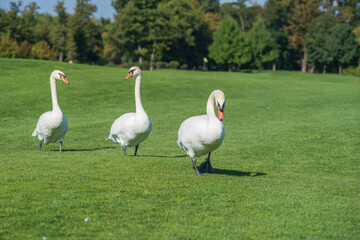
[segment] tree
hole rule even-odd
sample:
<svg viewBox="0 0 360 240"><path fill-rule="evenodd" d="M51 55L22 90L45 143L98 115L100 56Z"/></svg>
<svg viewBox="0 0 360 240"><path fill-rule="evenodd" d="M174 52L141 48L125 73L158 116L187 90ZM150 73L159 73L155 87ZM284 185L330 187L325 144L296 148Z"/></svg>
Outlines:
<svg viewBox="0 0 360 240"><path fill-rule="evenodd" d="M338 73L342 75L342 69L344 65L349 64L354 60L357 55L358 47L355 36L352 31L351 27L347 24L337 24L330 29L330 36L326 42L326 47L331 54L333 60L338 64L339 68Z"/></svg>
<svg viewBox="0 0 360 240"><path fill-rule="evenodd" d="M235 20L230 17L226 17L222 22L221 27L215 32L214 36L214 40L213 44L209 48L209 56L214 59L217 64L222 64L227 65L229 71L231 71L234 64L238 64L240 61L240 56L238 51L239 41L239 31L238 26Z"/></svg>
<svg viewBox="0 0 360 240"><path fill-rule="evenodd" d="M130 0L112 0L111 5L112 3L112 5L115 9L118 12L122 10Z"/></svg>
<svg viewBox="0 0 360 240"><path fill-rule="evenodd" d="M39 8L35 2L33 2L28 5L25 8L21 15L22 15L21 22L21 27L22 29L21 38L17 40L20 41L27 40L31 42L35 42L36 41L35 36L35 27L37 23L37 15L38 15L37 11Z"/></svg>
<svg viewBox="0 0 360 240"><path fill-rule="evenodd" d="M222 4L221 7L221 14L224 18L226 16L230 16L235 20L236 20L238 24L240 29L244 32L246 32L250 30L252 26L256 19L256 17L262 13L262 9L260 5L255 4L250 7L247 7L246 2L248 2L248 0L238 0L237 2L227 3Z"/></svg>
<svg viewBox="0 0 360 240"><path fill-rule="evenodd" d="M114 23L112 28L111 33L114 37L115 42L120 49L124 49L125 53L132 62L132 56L137 55L139 63L141 64L143 58L151 47L151 43L148 38L150 29L149 27L156 17L156 13L157 5L162 1L152 0L147 1L137 0L131 0L127 1L114 1L113 5L117 11L117 13L114 18Z"/></svg>
<svg viewBox="0 0 360 240"><path fill-rule="evenodd" d="M0 32L7 35L12 39L14 39L20 42L24 40L23 36L22 38L23 32L23 26L21 21L20 13L21 1L17 2L19 3L11 2L10 3L10 10L7 14L5 11L1 10L0 13L1 17L0 26Z"/></svg>
<svg viewBox="0 0 360 240"><path fill-rule="evenodd" d="M282 0L268 0L265 5L264 10L264 21L267 29L274 41L275 47L279 55L274 64L276 64L273 68L277 69L275 68L277 64L279 68L292 68L292 62L288 39L287 38L286 29L288 14L287 8L280 4Z"/></svg>
<svg viewBox="0 0 360 240"><path fill-rule="evenodd" d="M101 33L101 27L99 23L93 18L93 14L97 9L96 5L90 4L90 0L77 0L75 11L73 15L69 17L68 25L67 30L68 41L66 41L67 57L69 59L75 59L82 63L95 63L99 61L101 57L102 50Z"/></svg>
<svg viewBox="0 0 360 240"><path fill-rule="evenodd" d="M168 40L162 42L168 46L164 51L162 59L169 61L177 60L181 63L186 64L191 68L199 68L203 63L203 58L208 55L208 48L211 43L213 33L216 29L218 19L218 14L210 12L204 13L202 5L196 1L188 0L181 1L171 0L169 2L161 4L166 6L163 10L165 13L166 25L170 27L164 30L171 29L168 33L165 31L163 36Z"/></svg>
<svg viewBox="0 0 360 240"><path fill-rule="evenodd" d="M309 26L312 20L317 17L320 13L319 7L321 0L294 0L292 1L283 1L284 6L285 6L289 9L288 22L288 26L286 27L288 38L289 44L294 50L299 52L302 55L301 60L301 72L306 72L307 60L306 39L306 35Z"/></svg>
<svg viewBox="0 0 360 240"><path fill-rule="evenodd" d="M18 47L16 40L12 39L8 34L6 35L2 35L1 39L0 40L0 57L14 58L17 57Z"/></svg>
<svg viewBox="0 0 360 240"><path fill-rule="evenodd" d="M31 49L31 57L35 59L51 60L55 60L57 55L55 50L51 48L49 44L46 41L42 40L33 45Z"/></svg>
<svg viewBox="0 0 360 240"><path fill-rule="evenodd" d="M326 42L330 36L330 28L336 24L336 20L334 16L329 14L325 14L313 20L310 26L306 38L306 48L308 52L309 60L317 66L322 65L324 75L326 72L326 68L328 64L332 61L331 52L332 51L326 48Z"/></svg>
<svg viewBox="0 0 360 240"><path fill-rule="evenodd" d="M59 53L59 58L58 58L60 62L63 62L66 43L66 36L67 28L66 30L67 24L68 14L66 13L66 9L64 6L64 0L58 1L55 6L55 10L57 14L53 30L51 34L51 41L55 48Z"/></svg>
<svg viewBox="0 0 360 240"><path fill-rule="evenodd" d="M30 55L31 51L31 47L32 47L30 43L26 40L24 40L19 47L18 52L18 57L21 58L28 58Z"/></svg>
<svg viewBox="0 0 360 240"><path fill-rule="evenodd" d="M261 72L264 63L274 62L277 59L278 55L275 44L269 33L267 31L262 19L258 18L254 24L252 28L248 33L248 39L250 46L253 61Z"/></svg>

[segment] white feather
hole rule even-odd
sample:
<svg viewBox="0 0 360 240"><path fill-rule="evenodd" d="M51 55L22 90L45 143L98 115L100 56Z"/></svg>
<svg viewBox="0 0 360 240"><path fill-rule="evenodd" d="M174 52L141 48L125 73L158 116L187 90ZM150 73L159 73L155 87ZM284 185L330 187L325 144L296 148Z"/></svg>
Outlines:
<svg viewBox="0 0 360 240"><path fill-rule="evenodd" d="M65 75L64 73L58 70L54 70L50 77L50 81L52 100L53 110L43 113L40 117L38 121L35 129L32 134L32 136L38 136L38 140L46 144L50 143L54 143L58 141L62 142L68 130L68 122L66 118L63 114L58 104L57 94L56 87L56 79L60 79L60 75Z"/></svg>
<svg viewBox="0 0 360 240"><path fill-rule="evenodd" d="M216 90L211 93L207 103L207 115L196 116L186 119L181 125L178 132L178 137L177 144L191 157L198 157L209 153L217 149L222 144L225 134L225 129L223 124L216 116L213 109L214 107L214 101L220 101L222 105L225 101L225 96L222 91Z"/></svg>
<svg viewBox="0 0 360 240"><path fill-rule="evenodd" d="M136 67L132 67L129 71L133 71L135 78L136 76L135 85L135 95L136 109L136 113L127 113L121 116L115 120L111 127L109 136L107 140L110 140L121 145L123 147L134 147L138 145L146 139L150 133L152 128L152 124L150 119L146 113L142 105L140 92L141 86L141 81L142 77L140 68Z"/></svg>

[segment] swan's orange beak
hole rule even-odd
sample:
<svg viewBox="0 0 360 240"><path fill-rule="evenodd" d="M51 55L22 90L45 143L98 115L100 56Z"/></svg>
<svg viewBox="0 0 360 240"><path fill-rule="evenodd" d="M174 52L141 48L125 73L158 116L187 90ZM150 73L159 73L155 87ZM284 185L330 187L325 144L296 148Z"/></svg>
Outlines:
<svg viewBox="0 0 360 240"><path fill-rule="evenodd" d="M224 118L224 112L220 110L220 107L218 107L218 117L221 122Z"/></svg>
<svg viewBox="0 0 360 240"><path fill-rule="evenodd" d="M125 81L126 80L132 77L133 76L133 72L131 72L133 71L129 72L127 76L125 77Z"/></svg>
<svg viewBox="0 0 360 240"><path fill-rule="evenodd" d="M62 76L61 74L60 79L67 84L69 84L68 80L67 80L63 74Z"/></svg>

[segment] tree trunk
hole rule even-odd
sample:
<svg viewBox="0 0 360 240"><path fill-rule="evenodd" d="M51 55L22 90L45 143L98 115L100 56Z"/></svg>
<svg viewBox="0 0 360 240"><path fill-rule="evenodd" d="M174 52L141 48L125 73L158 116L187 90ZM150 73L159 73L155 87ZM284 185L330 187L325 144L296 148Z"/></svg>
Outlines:
<svg viewBox="0 0 360 240"><path fill-rule="evenodd" d="M62 49L59 53L59 62L63 62L63 52Z"/></svg>
<svg viewBox="0 0 360 240"><path fill-rule="evenodd" d="M273 63L272 68L273 71L276 71L276 65L277 64Z"/></svg>
<svg viewBox="0 0 360 240"><path fill-rule="evenodd" d="M239 62L237 68L239 71L241 68L241 62Z"/></svg>
<svg viewBox="0 0 360 240"><path fill-rule="evenodd" d="M326 68L327 70L326 64L323 64L323 72L321 73L326 74Z"/></svg>
<svg viewBox="0 0 360 240"><path fill-rule="evenodd" d="M156 43L156 39L153 44L153 49L151 54L150 63L150 71L154 70L153 69L153 62L156 50L155 51Z"/></svg>
<svg viewBox="0 0 360 240"><path fill-rule="evenodd" d="M240 15L240 19L241 23L242 31L245 32L244 23L244 21L242 15Z"/></svg>
<svg viewBox="0 0 360 240"><path fill-rule="evenodd" d="M306 73L307 62L307 58L306 49L304 52L303 58L301 60L301 71L302 73Z"/></svg>
<svg viewBox="0 0 360 240"><path fill-rule="evenodd" d="M315 66L313 65L312 65L309 70L309 73L314 73Z"/></svg>
<svg viewBox="0 0 360 240"><path fill-rule="evenodd" d="M232 68L230 64L228 67L228 72L232 72Z"/></svg>
<svg viewBox="0 0 360 240"><path fill-rule="evenodd" d="M342 75L342 65L339 65L339 75Z"/></svg>
<svg viewBox="0 0 360 240"><path fill-rule="evenodd" d="M64 27L65 27L63 23L62 26L62 34L61 38L62 40L61 44L61 48L59 52L59 62L63 62L64 56L64 50L65 36Z"/></svg>
<svg viewBox="0 0 360 240"><path fill-rule="evenodd" d="M138 44L138 50L141 55L141 44ZM141 66L142 62L142 57L140 54L139 59L139 63Z"/></svg>

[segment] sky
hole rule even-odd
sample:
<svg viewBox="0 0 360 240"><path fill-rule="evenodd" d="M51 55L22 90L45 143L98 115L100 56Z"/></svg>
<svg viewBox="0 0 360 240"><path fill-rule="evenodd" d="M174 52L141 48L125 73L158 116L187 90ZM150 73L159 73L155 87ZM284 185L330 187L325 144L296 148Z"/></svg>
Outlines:
<svg viewBox="0 0 360 240"><path fill-rule="evenodd" d="M112 18L115 13L115 9L111 6L111 0L91 0L91 3L97 5L97 10L94 14L96 19L100 19L101 17L106 18ZM22 4L21 9L32 2L36 2L40 9L38 9L38 13L50 13L51 15L55 15L54 7L59 0L21 0ZM76 4L76 0L64 0L64 4L66 8L66 12L70 13L74 13L74 8ZM10 7L10 2L18 2L18 0L0 0L0 8L4 9L8 11ZM252 0L252 2L255 2L263 6L266 0ZM227 2L234 2L231 0L220 0L220 4Z"/></svg>

